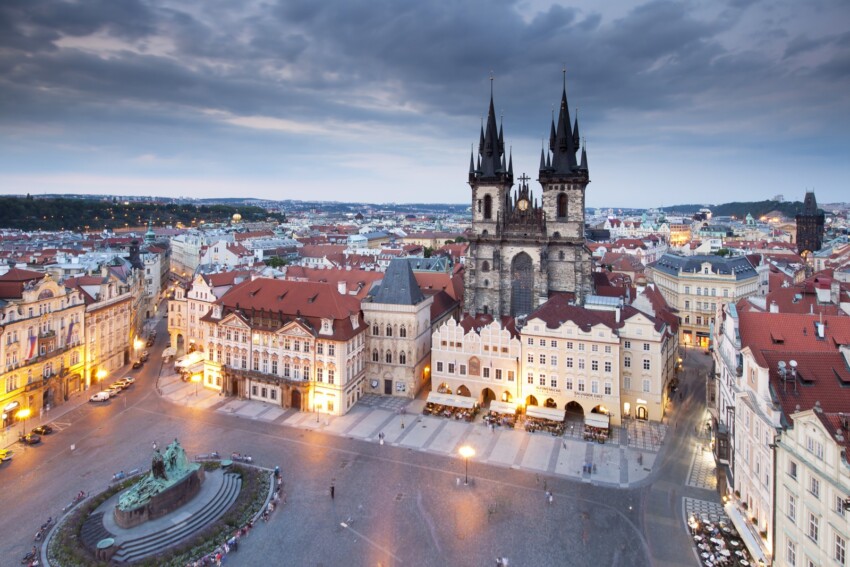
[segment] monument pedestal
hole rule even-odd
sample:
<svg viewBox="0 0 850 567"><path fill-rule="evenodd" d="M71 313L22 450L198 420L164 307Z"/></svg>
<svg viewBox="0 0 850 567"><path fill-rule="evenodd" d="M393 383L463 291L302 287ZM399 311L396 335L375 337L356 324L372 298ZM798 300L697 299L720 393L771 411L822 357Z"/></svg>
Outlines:
<svg viewBox="0 0 850 567"><path fill-rule="evenodd" d="M188 474L178 482L152 497L145 503L133 509L123 510L117 505L114 509L114 518L117 525L125 529L134 527L146 522L163 516L175 510L190 501L199 491L204 478L204 472L201 467Z"/></svg>

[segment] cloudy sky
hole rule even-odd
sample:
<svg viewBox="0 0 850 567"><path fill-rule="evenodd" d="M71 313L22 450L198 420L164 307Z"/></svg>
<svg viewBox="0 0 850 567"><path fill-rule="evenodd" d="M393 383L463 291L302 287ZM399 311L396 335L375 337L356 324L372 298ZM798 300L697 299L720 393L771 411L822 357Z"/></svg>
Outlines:
<svg viewBox="0 0 850 567"><path fill-rule="evenodd" d="M466 179L470 151L488 104L492 70L497 111L504 116L505 142L513 148L515 173L536 176L542 137L547 135L553 106L559 102L564 64L570 107L578 107L582 135L586 138L591 180L586 202L591 206L648 206L764 199L779 194L798 201L812 187L820 203L850 199L850 3L845 0L714 0L629 2L620 0L577 0L568 5L544 0L241 0L3 0L0 4L0 193L99 193L416 202L468 202Z"/></svg>

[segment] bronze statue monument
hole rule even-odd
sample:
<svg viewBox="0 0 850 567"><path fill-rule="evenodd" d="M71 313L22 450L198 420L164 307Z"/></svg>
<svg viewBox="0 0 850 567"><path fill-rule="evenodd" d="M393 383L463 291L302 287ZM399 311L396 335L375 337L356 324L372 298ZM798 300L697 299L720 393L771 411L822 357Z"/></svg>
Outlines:
<svg viewBox="0 0 850 567"><path fill-rule="evenodd" d="M204 472L199 463L190 463L180 443L175 439L166 449L163 455L158 449L154 450L150 472L120 496L114 511L115 522L122 528L129 528L168 514L191 500L199 491L204 479Z"/></svg>

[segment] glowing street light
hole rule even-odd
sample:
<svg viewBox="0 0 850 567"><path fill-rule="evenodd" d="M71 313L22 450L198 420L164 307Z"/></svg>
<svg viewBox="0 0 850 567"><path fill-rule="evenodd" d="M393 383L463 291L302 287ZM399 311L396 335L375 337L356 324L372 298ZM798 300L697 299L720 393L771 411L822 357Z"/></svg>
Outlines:
<svg viewBox="0 0 850 567"><path fill-rule="evenodd" d="M103 381L106 377L108 372L104 369L99 369L96 373L96 378L100 386L100 389L102 392L103 388Z"/></svg>
<svg viewBox="0 0 850 567"><path fill-rule="evenodd" d="M26 434L26 421L30 416L32 412L30 408L23 408L16 413L16 418L23 423L21 436Z"/></svg>
<svg viewBox="0 0 850 567"><path fill-rule="evenodd" d="M201 381L201 375L200 373L196 373L191 376L191 381L195 383L195 394L197 397L198 393L198 386Z"/></svg>
<svg viewBox="0 0 850 567"><path fill-rule="evenodd" d="M465 445L459 448L459 454L464 458L465 462L465 478L464 485L468 485L468 463L469 459L475 455L475 449L468 445Z"/></svg>

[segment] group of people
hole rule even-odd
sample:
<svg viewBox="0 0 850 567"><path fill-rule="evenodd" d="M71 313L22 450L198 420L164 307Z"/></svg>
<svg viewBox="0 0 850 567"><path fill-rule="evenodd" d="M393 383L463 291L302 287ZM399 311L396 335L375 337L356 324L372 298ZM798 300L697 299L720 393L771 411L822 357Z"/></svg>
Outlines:
<svg viewBox="0 0 850 567"><path fill-rule="evenodd" d="M228 553L238 551L239 543L240 539L249 534L254 525L253 520L250 520L246 525L241 528L236 529L234 533L222 544L216 547L211 553L207 554L195 561L188 563L186 567L197 567L220 566L225 559ZM275 490L272 499L262 512L262 518L267 521L271 512L273 512L276 506L280 501L283 484L280 466L275 466L274 473Z"/></svg>
<svg viewBox="0 0 850 567"><path fill-rule="evenodd" d="M423 414L447 417L453 417L458 420L463 419L469 422L473 421L479 410L477 405L472 408L460 408L452 406L447 406L430 402L427 402L425 407L423 410Z"/></svg>

